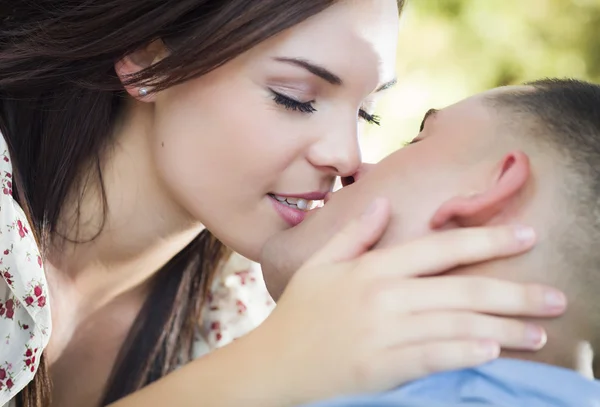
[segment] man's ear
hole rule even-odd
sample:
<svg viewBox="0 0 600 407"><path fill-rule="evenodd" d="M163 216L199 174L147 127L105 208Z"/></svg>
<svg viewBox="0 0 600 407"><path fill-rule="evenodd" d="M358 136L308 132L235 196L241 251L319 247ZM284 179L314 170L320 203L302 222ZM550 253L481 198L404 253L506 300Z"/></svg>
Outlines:
<svg viewBox="0 0 600 407"><path fill-rule="evenodd" d="M442 204L433 216L430 222L431 229L438 229L450 223L463 227L467 227L484 225L503 211L518 195L527 183L530 177L530 164L528 156L521 151L508 153L499 163L496 174L486 190L468 196L454 197Z"/></svg>
<svg viewBox="0 0 600 407"><path fill-rule="evenodd" d="M151 43L124 57L115 64L115 70L122 83L126 83L130 76L139 72L166 57L168 52L164 44L161 40L156 40ZM153 102L155 98L155 94L151 92L151 89L133 85L124 85L125 90L133 97L141 101L148 102Z"/></svg>

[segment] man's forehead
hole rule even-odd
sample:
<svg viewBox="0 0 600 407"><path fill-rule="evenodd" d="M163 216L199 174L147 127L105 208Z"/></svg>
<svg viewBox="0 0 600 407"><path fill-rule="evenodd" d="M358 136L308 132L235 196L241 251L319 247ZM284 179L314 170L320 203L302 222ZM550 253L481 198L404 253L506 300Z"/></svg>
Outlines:
<svg viewBox="0 0 600 407"><path fill-rule="evenodd" d="M448 129L448 126L458 126L465 130L472 126L478 126L493 125L498 117L492 105L489 101L495 97L503 94L512 92L534 90L529 86L506 86L489 90L464 99L437 112L435 116L436 128L444 128Z"/></svg>
<svg viewBox="0 0 600 407"><path fill-rule="evenodd" d="M535 89L530 86L519 85L517 86L507 86L495 88L473 95L443 109L441 111L460 111L460 112L472 110L479 111L480 114L482 109L489 108L489 104L485 102L503 94L526 91L532 91Z"/></svg>

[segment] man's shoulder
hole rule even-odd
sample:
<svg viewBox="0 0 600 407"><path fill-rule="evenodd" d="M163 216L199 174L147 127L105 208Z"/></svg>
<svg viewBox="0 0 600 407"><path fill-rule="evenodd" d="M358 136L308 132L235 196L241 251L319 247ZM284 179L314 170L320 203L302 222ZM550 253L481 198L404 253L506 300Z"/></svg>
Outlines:
<svg viewBox="0 0 600 407"><path fill-rule="evenodd" d="M495 407L507 406L516 407L562 407L566 406L591 407L600 407L600 384L596 381L587 379L574 371L543 364L509 359L502 359L479 367L436 374L408 384L391 391L373 395L342 399L317 404L313 407L460 407L464 406Z"/></svg>
<svg viewBox="0 0 600 407"><path fill-rule="evenodd" d="M426 400L422 399L400 398L383 398L368 396L355 397L343 398L328 401L324 401L303 407L506 407L501 405L491 404L488 402L471 401L447 402Z"/></svg>

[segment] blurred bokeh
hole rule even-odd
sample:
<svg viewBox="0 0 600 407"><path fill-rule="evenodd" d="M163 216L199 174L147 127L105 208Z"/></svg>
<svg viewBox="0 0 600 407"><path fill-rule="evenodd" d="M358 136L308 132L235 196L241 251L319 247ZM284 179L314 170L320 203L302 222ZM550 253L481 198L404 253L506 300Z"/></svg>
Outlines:
<svg viewBox="0 0 600 407"><path fill-rule="evenodd" d="M423 113L430 108L444 107L472 94L494 87L548 77L571 77L600 82L600 0L409 0L401 24L397 68L399 84L384 96L376 111L382 118L382 127L369 126L362 140L365 161L375 162L399 147L416 135Z"/></svg>

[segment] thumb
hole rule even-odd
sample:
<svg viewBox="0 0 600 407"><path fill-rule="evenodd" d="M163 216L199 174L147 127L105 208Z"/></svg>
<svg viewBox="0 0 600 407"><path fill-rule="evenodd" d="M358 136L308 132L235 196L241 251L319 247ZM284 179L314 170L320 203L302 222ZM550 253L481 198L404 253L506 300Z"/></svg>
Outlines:
<svg viewBox="0 0 600 407"><path fill-rule="evenodd" d="M351 221L339 232L320 250L307 261L304 265L309 267L332 263L341 262L355 258L367 251L380 239L388 224L390 216L390 206L388 200L381 198L376 198L368 207L359 218Z"/></svg>

